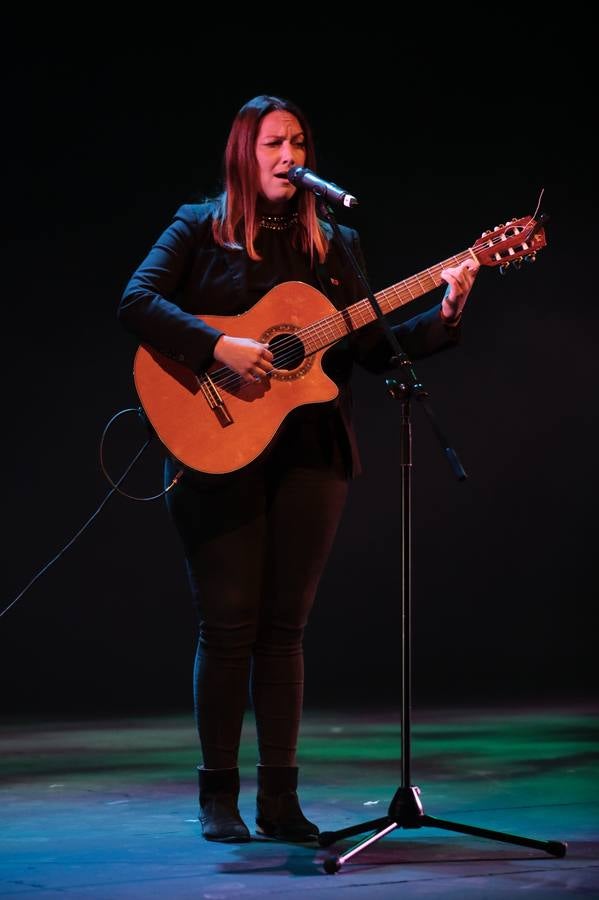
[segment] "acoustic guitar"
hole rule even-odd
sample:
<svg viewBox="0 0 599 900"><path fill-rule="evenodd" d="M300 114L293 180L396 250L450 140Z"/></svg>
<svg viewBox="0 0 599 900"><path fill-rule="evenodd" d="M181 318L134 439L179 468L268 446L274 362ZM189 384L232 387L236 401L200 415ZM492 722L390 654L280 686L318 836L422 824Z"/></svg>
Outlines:
<svg viewBox="0 0 599 900"><path fill-rule="evenodd" d="M368 299L361 300L342 310L337 310L323 293L301 282L286 282L275 287L247 312L236 316L199 316L210 325L234 337L248 337L267 344L274 356L274 370L266 377L248 384L234 371L217 363L199 374L142 343L134 358L134 383L144 411L157 436L170 455L187 468L209 475L224 475L240 469L257 459L270 445L288 414L300 405L331 402L338 395L338 386L322 371L321 361L326 350L344 337L376 320L376 315ZM483 234L472 247L375 294L385 316L442 284L441 271L473 257L481 266L506 266L534 260L537 251L547 244L541 216L516 219Z"/></svg>

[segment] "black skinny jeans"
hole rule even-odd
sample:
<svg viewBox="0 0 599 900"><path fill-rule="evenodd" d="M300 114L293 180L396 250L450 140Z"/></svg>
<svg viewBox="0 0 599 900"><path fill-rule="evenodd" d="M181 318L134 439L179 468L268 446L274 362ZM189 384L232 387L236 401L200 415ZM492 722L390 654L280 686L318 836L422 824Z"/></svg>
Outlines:
<svg viewBox="0 0 599 900"><path fill-rule="evenodd" d="M191 588L199 619L199 637L194 672L194 701L204 767L213 769L237 766L242 722L250 690L255 715L260 764L273 766L294 765L303 699L303 632L338 526L347 496L347 477L337 442L327 433L302 423L297 427L290 427L263 464L205 485L187 476L167 495L168 506L184 545Z"/></svg>

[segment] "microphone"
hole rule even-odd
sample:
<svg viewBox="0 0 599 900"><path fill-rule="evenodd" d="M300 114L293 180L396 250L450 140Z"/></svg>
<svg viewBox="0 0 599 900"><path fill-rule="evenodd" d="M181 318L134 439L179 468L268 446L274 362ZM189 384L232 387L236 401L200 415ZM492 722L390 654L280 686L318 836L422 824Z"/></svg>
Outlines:
<svg viewBox="0 0 599 900"><path fill-rule="evenodd" d="M317 196L328 201L338 203L348 207L352 207L358 205L358 199L332 182L328 182L318 176L309 169L299 166L294 166L289 169L286 175L289 182L295 186L310 190Z"/></svg>

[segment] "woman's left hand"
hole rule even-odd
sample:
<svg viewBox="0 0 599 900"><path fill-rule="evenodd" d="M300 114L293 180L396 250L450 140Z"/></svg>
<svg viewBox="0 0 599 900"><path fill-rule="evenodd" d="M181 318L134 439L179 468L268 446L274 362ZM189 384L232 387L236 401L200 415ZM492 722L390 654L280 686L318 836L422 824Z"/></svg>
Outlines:
<svg viewBox="0 0 599 900"><path fill-rule="evenodd" d="M459 265L442 270L441 276L448 284L442 303L441 309L443 318L449 322L457 322L461 316L465 304L472 287L480 266L472 259L468 259Z"/></svg>

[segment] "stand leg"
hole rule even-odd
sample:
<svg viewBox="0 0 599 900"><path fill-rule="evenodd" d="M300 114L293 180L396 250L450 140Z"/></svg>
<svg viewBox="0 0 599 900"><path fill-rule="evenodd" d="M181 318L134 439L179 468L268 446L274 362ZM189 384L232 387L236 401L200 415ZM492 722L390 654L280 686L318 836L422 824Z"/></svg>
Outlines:
<svg viewBox="0 0 599 900"><path fill-rule="evenodd" d="M423 825L434 827L456 832L499 841L532 848L544 851L553 856L560 858L566 855L567 843L558 841L545 841L477 827L444 820L432 816L424 815Z"/></svg>
<svg viewBox="0 0 599 900"><path fill-rule="evenodd" d="M399 826L394 822L390 822L385 828L365 839L351 849L346 853L337 857L330 857L325 860L324 869L327 874L333 874L340 870L341 866L352 857L384 837Z"/></svg>

